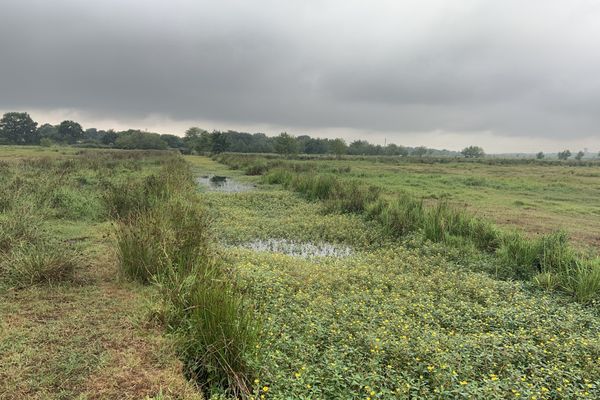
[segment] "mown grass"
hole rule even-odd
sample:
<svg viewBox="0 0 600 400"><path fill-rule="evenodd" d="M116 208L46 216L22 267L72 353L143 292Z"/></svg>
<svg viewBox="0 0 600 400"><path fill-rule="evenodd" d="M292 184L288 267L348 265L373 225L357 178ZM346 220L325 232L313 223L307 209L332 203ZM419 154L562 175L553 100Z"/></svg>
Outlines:
<svg viewBox="0 0 600 400"><path fill-rule="evenodd" d="M111 241L107 239L112 214L106 200L109 188L126 181L141 180L154 173L172 157L167 153L111 151L82 151L66 148L36 149L17 147L0 147L0 398L14 399L118 398L137 399L163 392L165 398L199 399L198 391L182 377L181 364L159 331L141 324L144 305L141 300L146 289L119 282Z"/></svg>

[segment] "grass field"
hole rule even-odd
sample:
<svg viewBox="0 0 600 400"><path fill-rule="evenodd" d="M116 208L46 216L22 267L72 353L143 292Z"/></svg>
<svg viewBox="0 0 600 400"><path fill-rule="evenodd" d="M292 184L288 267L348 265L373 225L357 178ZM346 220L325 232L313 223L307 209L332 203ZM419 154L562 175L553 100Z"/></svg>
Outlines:
<svg viewBox="0 0 600 400"><path fill-rule="evenodd" d="M590 252L597 251L598 194L598 167L523 165L377 163L366 160L283 161L277 168L293 166L297 186L268 185L269 171L253 177L203 156L185 156L189 171L177 156L168 153L91 151L64 148L0 148L1 207L0 244L0 399L142 398L175 399L247 397L257 399L409 399L450 398L499 399L571 399L600 397L600 314L597 291L581 302L568 291L546 288L529 279L501 279L494 272L495 255L477 250L465 252L464 242L423 240L415 231L398 239L376 218L367 217L354 202L336 202L317 193L311 197L303 177L331 183L331 179L379 187L383 199L393 199L400 192L426 197L426 204L444 198L501 224L499 229L520 228L531 234L565 228ZM243 184L241 193L200 185L192 188L190 179L213 175L225 176Z"/></svg>

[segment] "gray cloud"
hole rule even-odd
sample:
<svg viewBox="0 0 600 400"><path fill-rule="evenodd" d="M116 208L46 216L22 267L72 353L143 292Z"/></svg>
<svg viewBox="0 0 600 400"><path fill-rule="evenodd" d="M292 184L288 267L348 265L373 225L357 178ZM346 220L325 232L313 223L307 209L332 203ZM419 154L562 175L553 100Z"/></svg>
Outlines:
<svg viewBox="0 0 600 400"><path fill-rule="evenodd" d="M76 109L93 116L135 119L158 113L174 120L216 120L238 125L268 124L306 130L345 128L361 131L411 133L439 131L463 133L489 132L502 136L558 139L583 137L600 139L600 23L600 4L593 0L465 1L362 1L352 0L306 1L207 1L107 0L88 2L72 0L4 0L0 6L0 109Z"/></svg>

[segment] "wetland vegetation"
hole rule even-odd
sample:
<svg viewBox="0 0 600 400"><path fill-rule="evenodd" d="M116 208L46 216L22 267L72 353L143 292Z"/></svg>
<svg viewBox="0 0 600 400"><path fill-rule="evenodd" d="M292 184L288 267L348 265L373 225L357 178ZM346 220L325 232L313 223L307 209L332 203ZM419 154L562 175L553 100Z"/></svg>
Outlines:
<svg viewBox="0 0 600 400"><path fill-rule="evenodd" d="M234 398L274 399L305 398L345 399L480 398L575 399L600 397L600 264L598 260L600 166L545 163L428 162L366 157L311 159L253 155L183 156L168 151L131 151L14 147L0 150L0 279L0 398L153 398L157 399ZM224 181L242 190L220 190Z"/></svg>

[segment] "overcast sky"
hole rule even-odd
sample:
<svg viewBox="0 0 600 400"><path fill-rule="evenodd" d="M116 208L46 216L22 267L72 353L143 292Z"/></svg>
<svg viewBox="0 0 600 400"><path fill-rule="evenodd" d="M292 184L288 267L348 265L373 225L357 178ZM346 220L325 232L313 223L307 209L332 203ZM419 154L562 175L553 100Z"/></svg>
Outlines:
<svg viewBox="0 0 600 400"><path fill-rule="evenodd" d="M180 135L192 124L208 129L234 129L252 132L305 134L403 144L455 149L471 144L483 146L488 152L559 150L563 148L600 150L600 0L413 0L228 0L212 1L190 0L0 0L0 111L29 111L38 122L56 123L67 118L78 120L85 127L139 128Z"/></svg>

